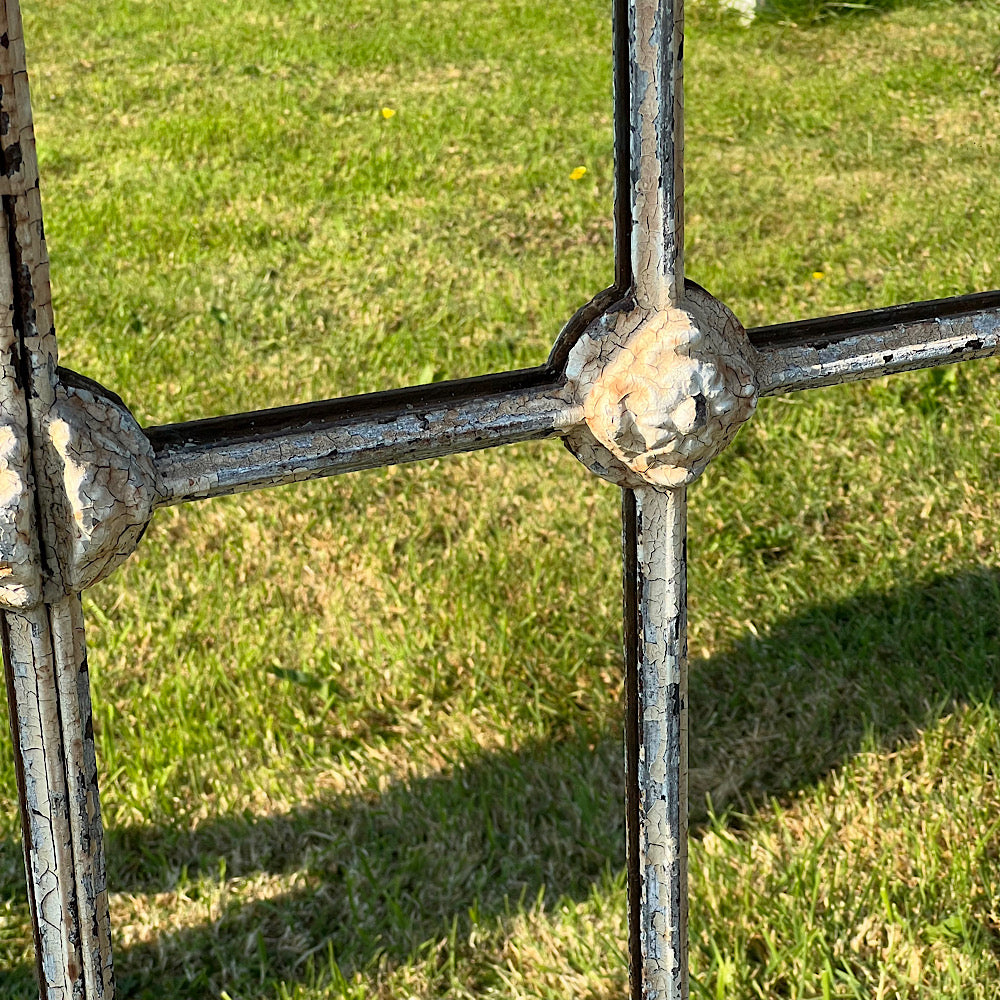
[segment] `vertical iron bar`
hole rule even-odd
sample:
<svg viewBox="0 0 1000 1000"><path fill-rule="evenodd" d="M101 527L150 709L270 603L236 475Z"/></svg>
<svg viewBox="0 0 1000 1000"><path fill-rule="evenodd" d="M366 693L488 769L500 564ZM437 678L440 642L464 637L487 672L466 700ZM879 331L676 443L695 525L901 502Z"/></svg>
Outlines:
<svg viewBox="0 0 1000 1000"><path fill-rule="evenodd" d="M110 942L110 927L85 644L80 599L75 595L24 613L6 612L2 620L3 650L20 801L29 899L34 928L41 1000L109 1000L114 994Z"/></svg>
<svg viewBox="0 0 1000 1000"><path fill-rule="evenodd" d="M646 487L623 493L623 555L626 716L626 800L631 1000L686 1000L688 993L687 948L687 765L686 488L667 491ZM652 313L680 305L684 289L683 219L683 0L628 0L629 181L631 290L636 309ZM620 97L616 102L616 115L625 112Z"/></svg>
<svg viewBox="0 0 1000 1000"><path fill-rule="evenodd" d="M46 449L47 423L56 400L57 356L21 16L17 0L0 0L0 193L7 253L0 252L0 413L6 438L23 446L22 495L30 509L22 512L25 534L31 538L31 563L44 588L45 603L4 611L0 625L20 805L28 887L42 1000L111 1000L114 994L103 842L82 610L78 594L65 594L55 550L58 470L51 468Z"/></svg>
<svg viewBox="0 0 1000 1000"><path fill-rule="evenodd" d="M613 0L613 102L614 124L614 229L615 287L621 296L629 291L633 282L632 261L632 240L631 157L630 153L631 135L630 87L631 59L629 0Z"/></svg>
<svg viewBox="0 0 1000 1000"><path fill-rule="evenodd" d="M679 304L683 289L683 0L629 0L630 97L630 176L632 221L631 246L634 296L639 309L655 311Z"/></svg>
<svg viewBox="0 0 1000 1000"><path fill-rule="evenodd" d="M649 487L623 493L623 532L626 693L626 815L628 846L630 971L632 1000L682 1000L688 996L687 955L687 728L686 489L665 490Z"/></svg>

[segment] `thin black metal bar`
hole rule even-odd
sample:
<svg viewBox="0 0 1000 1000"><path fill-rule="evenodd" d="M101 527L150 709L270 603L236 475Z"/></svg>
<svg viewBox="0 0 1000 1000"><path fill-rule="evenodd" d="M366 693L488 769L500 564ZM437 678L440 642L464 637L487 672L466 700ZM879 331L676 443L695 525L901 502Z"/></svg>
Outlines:
<svg viewBox="0 0 1000 1000"><path fill-rule="evenodd" d="M631 170L630 85L629 8L628 0L613 0L613 84L614 140L614 225L615 289L622 295L626 294L633 284L632 245Z"/></svg>
<svg viewBox="0 0 1000 1000"><path fill-rule="evenodd" d="M640 820L639 763L641 736L639 685L640 635L641 631L640 590L637 553L638 535L636 498L632 490L622 489L623 621L625 782L626 863L627 873L627 929L629 964L630 1000L642 1000L642 978L634 963L641 958L640 898L641 884L639 841Z"/></svg>

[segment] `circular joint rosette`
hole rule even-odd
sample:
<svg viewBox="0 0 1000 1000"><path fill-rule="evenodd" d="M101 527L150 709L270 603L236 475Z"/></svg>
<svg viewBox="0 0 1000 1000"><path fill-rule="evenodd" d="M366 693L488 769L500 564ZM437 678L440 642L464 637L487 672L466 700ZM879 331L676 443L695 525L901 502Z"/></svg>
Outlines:
<svg viewBox="0 0 1000 1000"><path fill-rule="evenodd" d="M133 552L150 518L160 491L150 442L120 399L86 379L60 370L54 400L30 446L22 414L0 412L0 607L20 611L71 593L78 593L106 576ZM40 553L40 535L45 547L44 559Z"/></svg>
<svg viewBox="0 0 1000 1000"><path fill-rule="evenodd" d="M584 420L565 437L569 449L595 474L617 485L634 489L646 484L675 489L693 482L730 442L755 409L757 398L754 351L741 324L730 310L698 286L688 285L682 307L659 311L625 310L607 313L589 325L571 351L566 368L568 394L583 405Z"/></svg>

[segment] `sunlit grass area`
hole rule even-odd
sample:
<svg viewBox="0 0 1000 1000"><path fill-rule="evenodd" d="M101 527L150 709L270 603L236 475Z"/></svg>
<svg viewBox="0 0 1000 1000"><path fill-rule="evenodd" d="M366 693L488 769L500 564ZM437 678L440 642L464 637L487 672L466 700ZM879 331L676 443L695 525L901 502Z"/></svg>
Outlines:
<svg viewBox="0 0 1000 1000"><path fill-rule="evenodd" d="M621 998L625 991L618 495L550 441L159 511L133 560L85 596L120 991L124 997L209 999ZM612 280L610 5L507 0L54 2L24 4L61 362L111 387L149 424L539 364L566 317ZM996 705L1000 636L998 365L987 361L762 402L752 422L691 492L691 991L696 998L996 998L1000 993L1000 725ZM1000 13L993 2L926 3L874 14L747 26L709 3L691 6L687 27L687 270L751 326L1000 286L996 220L1000 215ZM0 756L0 997L36 996L10 751Z"/></svg>

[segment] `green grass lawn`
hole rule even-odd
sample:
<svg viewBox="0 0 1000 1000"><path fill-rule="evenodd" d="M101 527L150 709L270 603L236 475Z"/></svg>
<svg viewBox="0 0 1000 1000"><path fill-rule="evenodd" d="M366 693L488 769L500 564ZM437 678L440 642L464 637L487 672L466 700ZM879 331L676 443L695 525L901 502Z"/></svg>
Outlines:
<svg viewBox="0 0 1000 1000"><path fill-rule="evenodd" d="M121 996L159 999L620 998L625 994L618 497L554 442L544 442L160 511L133 560L85 596ZM540 0L176 0L53 0L24 5L61 361L121 393L144 425L540 363L566 317L612 279L609 4L554 5ZM694 998L1000 998L1000 711L996 703L1000 641L999 368L991 361L770 400L691 493L692 991ZM993 2L893 4L892 12L744 26L705 3L689 11L687 49L687 271L753 325L1000 286L996 220L1000 217L1000 8ZM0 998L35 997L11 759L0 755Z"/></svg>

